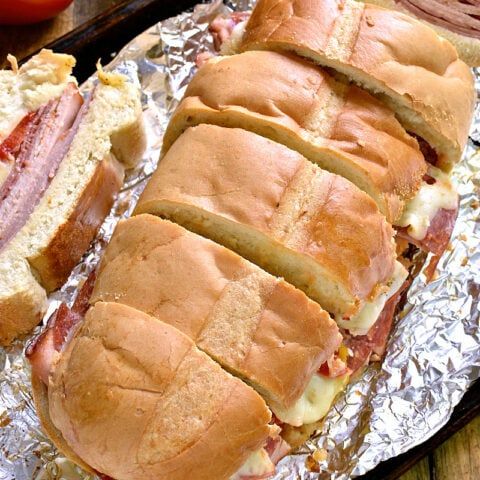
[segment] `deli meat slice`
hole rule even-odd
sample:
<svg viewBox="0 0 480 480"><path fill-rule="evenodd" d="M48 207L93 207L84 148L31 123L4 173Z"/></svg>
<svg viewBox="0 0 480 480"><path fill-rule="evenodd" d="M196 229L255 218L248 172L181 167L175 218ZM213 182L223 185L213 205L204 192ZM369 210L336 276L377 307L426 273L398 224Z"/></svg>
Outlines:
<svg viewBox="0 0 480 480"><path fill-rule="evenodd" d="M385 351L386 345L393 323L394 314L402 293L408 287L409 283L407 280L402 286L386 303L376 322L371 328L366 335L354 336L345 331L342 332L344 339L344 344L350 351L347 362L348 367L352 374L356 372L366 364L367 364L372 354L381 357Z"/></svg>
<svg viewBox="0 0 480 480"><path fill-rule="evenodd" d="M431 252L440 257L446 249L449 243L455 224L458 213L458 209L452 210L440 209L432 220L425 236L422 240L418 240L412 237L408 234L408 228L399 228L397 231L397 236L406 240L410 243L415 245L424 251Z"/></svg>
<svg viewBox="0 0 480 480"><path fill-rule="evenodd" d="M28 345L25 353L31 364L33 373L39 377L48 386L48 379L52 364L56 356L60 352L77 325L81 323L89 306L89 301L93 289L95 276L93 272L85 282L79 292L74 304L71 309L64 303L50 316L45 329L41 334Z"/></svg>
<svg viewBox="0 0 480 480"><path fill-rule="evenodd" d="M60 163L73 139L88 102L82 107L83 100L75 84L69 84L64 91L60 98L51 101L39 109L33 116L29 118L26 125L21 121L22 131L15 129L13 138L9 137L3 142L0 151L5 155L16 156L14 163L8 175L0 188L0 250L20 230L27 220L54 176Z"/></svg>

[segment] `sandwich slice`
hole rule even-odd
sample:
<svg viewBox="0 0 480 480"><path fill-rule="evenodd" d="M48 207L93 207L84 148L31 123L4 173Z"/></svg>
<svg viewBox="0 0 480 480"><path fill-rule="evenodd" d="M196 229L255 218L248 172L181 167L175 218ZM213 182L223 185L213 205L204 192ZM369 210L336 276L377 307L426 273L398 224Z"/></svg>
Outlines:
<svg viewBox="0 0 480 480"><path fill-rule="evenodd" d="M369 336L378 318L383 320L382 336L368 349L351 351L346 362L365 363L373 351L383 352L393 314L386 318L381 315L388 300L399 291L408 274L396 259L393 230L368 196L342 177L323 171L296 152L248 131L209 125L199 125L184 132L164 156L139 200L134 214L150 213L172 220L199 234L222 244L273 274L281 277L305 292L333 316L348 335Z"/></svg>
<svg viewBox="0 0 480 480"><path fill-rule="evenodd" d="M349 373L345 363L335 376L328 373L328 363L332 363L340 347L342 337L335 323L320 306L283 280L272 276L224 247L190 232L175 224L151 215L139 215L119 223L98 268L90 302L93 306L99 302L118 302L140 310L173 326L191 338L195 344L228 371L242 379L262 395L279 421L297 426L319 421L328 411L335 397L347 382Z"/></svg>
<svg viewBox="0 0 480 480"><path fill-rule="evenodd" d="M433 2L428 0L369 0L369 3L392 9L398 10L412 17L425 23L431 27L440 35L445 38L456 47L460 58L470 66L475 67L480 66L480 6L474 2L465 2L461 0L441 0ZM228 30L222 38L227 37Z"/></svg>
<svg viewBox="0 0 480 480"><path fill-rule="evenodd" d="M436 166L448 172L459 160L467 140L476 98L472 73L467 65L460 59L454 47L428 26L403 13L352 0L259 0L246 26L239 50L271 50L292 52L339 73L372 93L388 105L395 113L405 128L431 147L436 159Z"/></svg>
<svg viewBox="0 0 480 480"><path fill-rule="evenodd" d="M97 302L80 321L69 323L68 314L58 318L28 351L32 364L32 380L35 403L44 428L62 453L89 472L121 480L184 480L194 474L197 480L263 478L272 473L274 467L268 452L274 455L279 428L271 423L271 413L262 399L253 389L226 372L208 356L196 348L192 341L178 330L156 318L122 304ZM53 343L52 338L58 338L57 347L47 360L38 353ZM59 338L62 323L66 328ZM249 476L257 469L258 476Z"/></svg>
<svg viewBox="0 0 480 480"><path fill-rule="evenodd" d="M92 92L82 96L66 71L74 62L73 58L44 51L16 71L3 72L3 79L8 78L12 88L2 92L2 105L11 102L12 110L2 109L0 123L4 126L0 152L5 174L0 189L0 344L7 344L14 338L27 332L37 324L45 310L47 294L62 285L93 239L113 203L116 194L123 183L124 170L134 166L142 156L145 145L139 89L122 75L98 71L99 80Z"/></svg>
<svg viewBox="0 0 480 480"><path fill-rule="evenodd" d="M205 123L246 129L283 144L299 152L322 168L345 177L372 197L381 211L409 242L440 256L448 245L457 214L458 197L447 175L430 163L433 158L419 148L417 141L405 131L390 110L370 95L357 87L345 85L335 80L324 71L297 57L266 51L254 51L228 57L214 58L202 67L192 80L167 129L164 141L165 152L188 126Z"/></svg>

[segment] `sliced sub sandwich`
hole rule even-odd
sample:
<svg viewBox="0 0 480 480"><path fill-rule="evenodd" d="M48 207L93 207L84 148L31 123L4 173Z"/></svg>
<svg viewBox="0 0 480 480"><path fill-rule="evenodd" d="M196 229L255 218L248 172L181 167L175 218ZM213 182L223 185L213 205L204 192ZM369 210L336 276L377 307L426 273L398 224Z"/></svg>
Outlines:
<svg viewBox="0 0 480 480"><path fill-rule="evenodd" d="M250 130L296 150L322 168L345 177L371 196L388 221L398 228L401 236L425 250L441 255L448 244L457 214L458 197L447 175L430 163L431 159L420 151L417 141L404 130L390 109L358 87L345 85L335 80L324 71L301 59L275 52L255 51L227 57L217 57L205 64L193 78L167 129L164 141L165 152L188 126L207 123Z"/></svg>
<svg viewBox="0 0 480 480"><path fill-rule="evenodd" d="M315 300L336 319L339 325L353 335L368 337L369 347L358 357L359 350L352 351L348 362L357 368L365 362L373 351L383 352L393 314L386 317L381 315L386 303L401 287L408 274L396 259L393 230L368 196L342 177L323 171L296 152L248 131L207 125L187 129L167 152L139 200L135 214L151 213L174 221L235 251L275 275L283 277ZM374 335L373 327L379 317L383 320L382 328Z"/></svg>
<svg viewBox="0 0 480 480"><path fill-rule="evenodd" d="M336 324L320 306L286 282L267 273L226 248L190 232L175 224L151 215L138 215L119 224L102 258L90 300L91 305L100 302L116 302L128 305L151 315L173 326L191 338L198 347L218 362L227 370L246 381L262 395L279 420L297 426L317 422L327 413L337 393L341 391L348 378L346 365L334 375L329 375L328 364L333 362L342 339Z"/></svg>
<svg viewBox="0 0 480 480"><path fill-rule="evenodd" d="M263 478L274 471L274 466L270 456L279 455L276 446L282 442L278 435L279 428L271 423L271 413L262 398L249 386L229 374L195 346L192 340L175 328L147 314L122 304L97 302L82 318L72 318L71 313L58 317L48 331L56 334L43 336L28 350L33 366L32 381L35 402L43 427L63 454L89 472L118 480L184 480L188 478L215 480ZM51 357L48 372L37 370L38 350L56 338L58 348L55 357Z"/></svg>
<svg viewBox="0 0 480 480"><path fill-rule="evenodd" d="M138 88L121 75L99 71L99 80L92 92L82 96L73 80L68 75L74 62L72 57L44 51L17 70L3 72L0 78L12 88L2 91L0 115L3 139L0 145L0 159L5 174L0 186L0 344L6 344L17 336L26 333L37 324L45 310L47 294L61 285L87 248L110 209L115 197L123 182L125 168L133 167L141 157L145 146L141 108ZM11 102L11 111L5 107Z"/></svg>
<svg viewBox="0 0 480 480"><path fill-rule="evenodd" d="M239 45L239 50L272 50L293 52L318 64L333 69L371 92L391 107L406 129L412 132L433 149L438 167L448 171L459 161L467 139L475 102L475 94L473 76L468 66L460 59L454 47L431 28L403 13L351 0L259 0L245 28L245 32Z"/></svg>

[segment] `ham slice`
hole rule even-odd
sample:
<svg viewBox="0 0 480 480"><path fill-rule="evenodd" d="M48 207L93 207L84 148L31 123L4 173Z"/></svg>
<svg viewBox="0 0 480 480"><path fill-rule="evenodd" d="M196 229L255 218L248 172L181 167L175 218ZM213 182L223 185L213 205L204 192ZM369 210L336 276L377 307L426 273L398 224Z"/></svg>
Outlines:
<svg viewBox="0 0 480 480"><path fill-rule="evenodd" d="M386 303L376 322L371 328L366 335L356 336L351 335L347 330L343 331L344 340L344 344L350 351L347 361L348 368L353 375L367 364L373 353L379 359L384 353L389 335L393 324L393 320L396 308L400 300L402 292L407 288L410 282L407 280L402 286Z"/></svg>
<svg viewBox="0 0 480 480"><path fill-rule="evenodd" d="M0 249L4 247L8 242L22 227L39 201L55 174L59 165L72 141L87 107L88 101L82 106L83 100L75 84L68 84L60 98L50 101L17 127L13 133L2 144L1 150L3 154L11 157L15 155L14 164L5 180L0 188Z"/></svg>
<svg viewBox="0 0 480 480"><path fill-rule="evenodd" d="M85 282L78 294L74 304L70 310L66 304L62 303L58 309L50 316L45 329L41 334L28 345L25 353L32 367L32 372L42 380L47 386L50 372L56 358L60 353L77 326L81 323L89 306L89 301L93 288L96 274L92 273Z"/></svg>
<svg viewBox="0 0 480 480"><path fill-rule="evenodd" d="M234 12L229 15L219 15L213 20L209 26L209 30L212 34L214 42L214 46L217 51L220 51L221 46L229 39L236 25L248 19L250 15L250 12Z"/></svg>
<svg viewBox="0 0 480 480"><path fill-rule="evenodd" d="M440 257L446 249L449 243L455 224L458 213L458 209L452 210L440 209L432 220L425 236L422 240L418 240L412 237L408 234L408 228L406 227L399 228L397 231L397 236L406 240L410 243L425 251L434 253L436 256Z"/></svg>

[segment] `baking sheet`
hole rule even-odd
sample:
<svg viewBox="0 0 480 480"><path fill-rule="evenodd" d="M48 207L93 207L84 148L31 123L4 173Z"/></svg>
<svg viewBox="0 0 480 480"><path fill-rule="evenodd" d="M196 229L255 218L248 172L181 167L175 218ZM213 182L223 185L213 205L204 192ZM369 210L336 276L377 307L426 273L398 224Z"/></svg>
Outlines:
<svg viewBox="0 0 480 480"><path fill-rule="evenodd" d="M331 410L320 433L296 454L288 457L280 463L276 479L345 479L367 472L380 462L404 452L426 440L442 427L468 387L479 375L480 351L478 298L480 290L479 205L480 157L476 152L475 141L480 142L480 111L477 107L470 141L462 161L453 173L461 196L460 211L450 248L441 260L435 280L426 286L423 274L417 278L409 291L406 305L395 328L382 366L371 366L359 380L349 386L346 393ZM157 24L125 47L109 66L140 80L143 92L142 99L148 132L149 146L142 163L128 178L111 214L105 222L97 239L63 289L52 296L49 311L53 311L60 301L72 302L78 285L95 266L118 220L129 215L157 161L163 132L171 114L195 70L195 56L202 51L213 51L213 43L208 30L208 21L227 8L217 1ZM0 480L91 478L60 457L39 429L29 392L28 369L22 355L24 342L19 342L0 354ZM229 7L241 10L251 7L250 1L229 2Z"/></svg>

